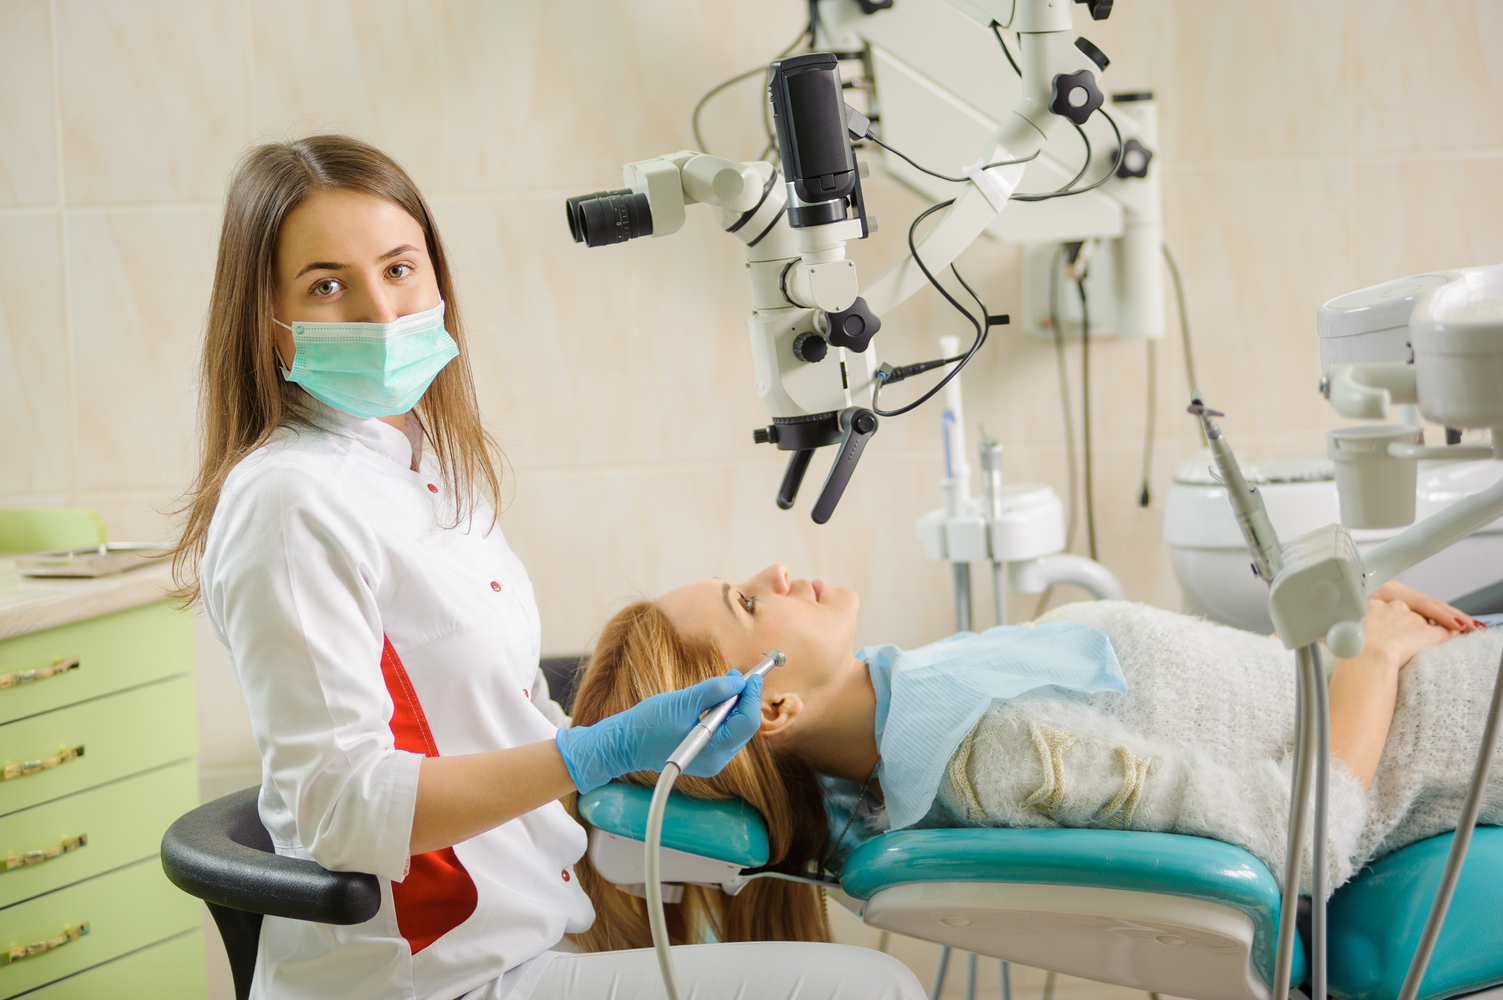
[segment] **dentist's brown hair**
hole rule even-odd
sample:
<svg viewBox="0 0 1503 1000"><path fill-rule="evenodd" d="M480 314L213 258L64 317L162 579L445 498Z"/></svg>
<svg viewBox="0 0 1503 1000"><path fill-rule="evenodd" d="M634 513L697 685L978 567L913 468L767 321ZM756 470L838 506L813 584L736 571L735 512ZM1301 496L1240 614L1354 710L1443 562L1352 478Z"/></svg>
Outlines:
<svg viewBox="0 0 1503 1000"><path fill-rule="evenodd" d="M382 197L400 206L421 226L445 311L445 327L459 346L459 355L440 371L415 408L452 500L451 522L458 525L472 515L479 499L490 505L492 524L500 505L499 451L480 419L464 333L449 264L430 209L410 177L390 156L365 142L343 135L323 135L256 146L241 159L232 177L227 194L200 368L201 448L197 475L185 498L183 533L171 556L179 594L187 603L198 599L198 565L225 479L236 465L281 426L311 423L314 411L300 386L282 380L275 355L272 319L276 256L282 224L290 212L312 193L333 187Z"/></svg>
<svg viewBox="0 0 1503 1000"><path fill-rule="evenodd" d="M638 601L621 610L604 627L579 684L572 708L574 724L587 726L633 706L647 697L723 675L729 666L713 642L681 634L654 602ZM740 798L758 811L767 823L770 870L806 875L806 865L822 856L829 832L816 772L802 758L773 750L761 736L755 736L715 778L680 777L675 790L702 799ZM682 903L664 906L674 944L702 941L830 941L831 933L821 888L780 879L754 879L733 898L714 888L685 885ZM585 855L574 868L596 909L596 921L589 930L571 937L584 952L652 947L644 900L621 891L600 876ZM648 771L625 775L623 781L650 788L658 776ZM578 815L571 795L565 802Z"/></svg>

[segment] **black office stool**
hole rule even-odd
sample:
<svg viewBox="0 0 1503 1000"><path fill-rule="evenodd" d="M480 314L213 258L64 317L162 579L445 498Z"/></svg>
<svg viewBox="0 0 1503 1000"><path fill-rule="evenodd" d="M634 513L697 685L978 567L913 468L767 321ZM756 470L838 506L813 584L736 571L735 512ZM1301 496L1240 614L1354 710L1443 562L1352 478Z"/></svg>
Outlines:
<svg viewBox="0 0 1503 1000"><path fill-rule="evenodd" d="M256 810L259 788L248 788L203 805L176 820L163 837L160 856L166 875L178 888L205 901L216 922L228 956L238 1000L249 998L263 914L330 924L356 924L369 920L379 911L381 900L379 881L373 874L330 872L313 862L276 855Z"/></svg>

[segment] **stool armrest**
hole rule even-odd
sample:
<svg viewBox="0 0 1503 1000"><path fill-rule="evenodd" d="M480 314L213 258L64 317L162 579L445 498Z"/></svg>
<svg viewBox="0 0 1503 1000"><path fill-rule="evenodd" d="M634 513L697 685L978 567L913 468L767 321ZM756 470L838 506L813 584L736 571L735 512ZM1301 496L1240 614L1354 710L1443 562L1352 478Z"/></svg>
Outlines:
<svg viewBox="0 0 1503 1000"><path fill-rule="evenodd" d="M256 805L259 788L249 788L206 804L175 820L162 839L161 856L165 872L176 887L207 902L235 909L321 923L346 925L366 922L378 912L381 902L379 880L372 874L328 871L314 862L274 854L270 838L260 823Z"/></svg>

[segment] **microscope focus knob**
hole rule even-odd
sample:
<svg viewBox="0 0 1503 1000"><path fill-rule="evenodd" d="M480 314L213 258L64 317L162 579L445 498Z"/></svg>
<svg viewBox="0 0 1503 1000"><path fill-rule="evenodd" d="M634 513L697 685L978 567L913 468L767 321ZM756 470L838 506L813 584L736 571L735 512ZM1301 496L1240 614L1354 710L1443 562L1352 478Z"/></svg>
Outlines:
<svg viewBox="0 0 1503 1000"><path fill-rule="evenodd" d="M1075 0L1076 3L1087 5L1093 20L1106 20L1110 15L1113 5L1113 0Z"/></svg>
<svg viewBox="0 0 1503 1000"><path fill-rule="evenodd" d="M857 297L849 308L840 312L827 314L829 344L848 349L856 353L863 353L867 348L872 337L881 329L881 319L871 311L863 298Z"/></svg>
<svg viewBox="0 0 1503 1000"><path fill-rule="evenodd" d="M1148 166L1153 157L1153 152L1134 138L1127 140L1123 147L1121 163L1116 173L1117 177L1122 179L1135 178L1145 178L1148 173Z"/></svg>
<svg viewBox="0 0 1503 1000"><path fill-rule="evenodd" d="M796 358L807 363L816 363L823 360L828 354L828 345L824 338L817 332L807 331L798 335L793 341L792 350Z"/></svg>
<svg viewBox="0 0 1503 1000"><path fill-rule="evenodd" d="M1096 85L1093 74L1087 68L1074 73L1056 75L1053 80L1053 95L1049 105L1050 111L1068 119L1078 125L1084 125L1092 114L1104 104L1104 96Z"/></svg>

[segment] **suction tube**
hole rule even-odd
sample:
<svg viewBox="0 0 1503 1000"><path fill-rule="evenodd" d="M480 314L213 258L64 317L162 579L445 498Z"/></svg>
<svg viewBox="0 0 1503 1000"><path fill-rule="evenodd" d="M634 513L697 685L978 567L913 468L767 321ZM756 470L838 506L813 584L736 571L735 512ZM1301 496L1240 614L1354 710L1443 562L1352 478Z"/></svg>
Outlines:
<svg viewBox="0 0 1503 1000"><path fill-rule="evenodd" d="M649 808L646 833L644 874L646 902L651 933L664 984L669 1000L682 1000L671 953L660 879L660 857L663 820L673 787L679 777L735 708L739 700L738 696L722 702L706 713L669 757L656 784ZM785 653L773 650L746 677L763 676L773 668L786 662Z"/></svg>

